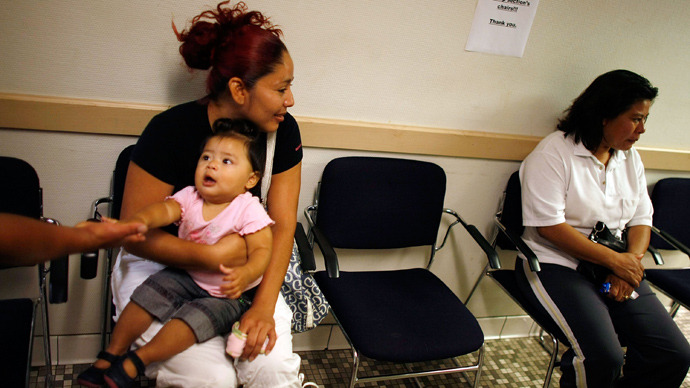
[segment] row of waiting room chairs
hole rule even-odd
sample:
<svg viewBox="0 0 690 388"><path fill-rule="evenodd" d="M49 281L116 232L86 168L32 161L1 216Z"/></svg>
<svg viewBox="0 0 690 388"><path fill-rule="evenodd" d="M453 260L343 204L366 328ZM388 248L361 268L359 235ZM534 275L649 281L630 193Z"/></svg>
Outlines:
<svg viewBox="0 0 690 388"><path fill-rule="evenodd" d="M519 178L517 172L511 175L496 220L496 240L489 244L473 225L467 224L455 211L443 208L446 178L442 168L430 163L402 159L355 157L334 159L324 168L315 203L305 210L310 232L323 254L326 270L315 272L315 278L331 305L332 313L353 349L353 369L349 387L361 382L414 377L431 374L475 371L474 386L478 384L482 365L484 337L474 317L460 300L429 270L436 252L444 246L451 228L458 224L462 225L487 256L487 272L552 338L551 358L545 375L544 386L549 386L552 372L557 362L559 341L567 346L565 337L547 314L528 304L515 285L512 269L502 269L495 248L498 244L523 251L533 271L540 271L538 259L521 240L522 225ZM664 239L652 242L662 249L678 249L690 256L687 246L690 233L687 201L690 196L690 180L670 178L658 182L651 196L656 210L653 232ZM341 272L335 249L391 249L411 246L430 246L430 252L426 267L402 270ZM451 358L477 352L475 364L433 371L413 371L399 375L359 377L358 372L360 354L375 360L407 363ZM688 307L690 270L648 269L647 276L655 286L674 300L673 314L678 304ZM443 213L455 217L438 247L438 231ZM652 246L651 251L658 265L663 263L660 253Z"/></svg>
<svg viewBox="0 0 690 388"><path fill-rule="evenodd" d="M548 386L553 368L557 364L558 344L568 345L555 324L537 309L526 303L513 283L512 270L501 268L495 248L508 246L522 250L531 261L532 270L539 271L539 263L520 240L521 226L518 174L511 176L496 222L499 238L489 243L474 226L468 223L454 210L444 208L446 177L442 168L432 163L405 159L362 157L346 157L333 160L325 166L314 203L305 209L309 241L300 243L302 256L313 262L313 247L318 246L324 258L325 270L318 272L313 264L303 263L304 267L314 272L314 277L331 306L331 312L352 348L353 358L350 387L366 382L448 373L474 373L470 385L478 386L484 355L484 335L476 319L454 293L430 270L437 252L445 246L452 228L459 225L468 233L487 258L487 272L553 339L552 357L546 372L544 386ZM390 250L420 246L428 246L428 255L422 268L399 269L393 264L386 271L340 271L340 262L352 256L352 250ZM669 201L660 192L668 180L661 180L655 187L652 197L655 207L655 232L665 236L663 241L653 240L653 245L663 249L674 247L688 254L688 216L672 220L673 227L661 221L663 205ZM362 356L375 360L413 365L417 362L450 359L455 365L441 370L419 370L412 366L407 373L395 375L360 376L359 364ZM97 200L94 204L94 217L100 216L102 204L110 203L109 216L118 218L131 146L123 150L116 164L110 197ZM647 277L652 283L687 308L687 297L680 297L678 291L665 286L662 280L653 280L657 271L660 278L673 272L673 278L690 279L690 270L647 269ZM114 251L106 253L102 338L104 346L111 322L110 314L109 273ZM684 195L674 188L682 210L687 209L688 181L680 180L686 191ZM470 354L473 363L459 364L458 357ZM385 263L378 263L384 255L376 255L376 268L386 268ZM439 243L441 225L448 225ZM678 207L671 212L678 215ZM670 241L672 246L660 244Z"/></svg>

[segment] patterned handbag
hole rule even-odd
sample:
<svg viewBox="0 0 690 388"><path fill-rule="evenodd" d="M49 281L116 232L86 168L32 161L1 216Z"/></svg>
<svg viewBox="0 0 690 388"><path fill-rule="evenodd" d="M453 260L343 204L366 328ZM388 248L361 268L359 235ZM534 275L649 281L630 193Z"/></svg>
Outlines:
<svg viewBox="0 0 690 388"><path fill-rule="evenodd" d="M281 292L293 314L291 326L293 332L304 332L317 326L328 313L330 307L311 274L303 270L297 242L294 240L292 253ZM276 133L272 132L267 134L267 148L265 172L272 171L273 159L276 137ZM271 178L271 173L265 173L261 183L261 199L265 206Z"/></svg>
<svg viewBox="0 0 690 388"><path fill-rule="evenodd" d="M293 318L291 323L293 332L303 332L316 327L329 312L329 305L321 291L310 273L303 271L297 244L294 244L291 258L284 282L280 290L293 313Z"/></svg>

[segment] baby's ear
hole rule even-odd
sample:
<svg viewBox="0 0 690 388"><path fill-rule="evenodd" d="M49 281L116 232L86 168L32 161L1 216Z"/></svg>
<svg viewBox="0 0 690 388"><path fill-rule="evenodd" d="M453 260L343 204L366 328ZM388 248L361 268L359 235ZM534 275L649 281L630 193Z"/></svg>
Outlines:
<svg viewBox="0 0 690 388"><path fill-rule="evenodd" d="M249 178L245 186L246 190L250 190L253 188L260 182L261 176L260 172L256 171L255 170Z"/></svg>

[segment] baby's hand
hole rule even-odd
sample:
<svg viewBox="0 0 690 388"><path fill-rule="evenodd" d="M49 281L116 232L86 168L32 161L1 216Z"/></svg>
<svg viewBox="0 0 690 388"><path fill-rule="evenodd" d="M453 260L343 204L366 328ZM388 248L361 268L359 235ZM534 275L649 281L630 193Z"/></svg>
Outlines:
<svg viewBox="0 0 690 388"><path fill-rule="evenodd" d="M102 220L106 223L110 223L119 225L123 227L127 226L131 228L131 225L141 225L138 229L138 233L127 236L122 242L129 243L135 243L145 241L145 234L148 230L145 224L135 221L119 221L111 218L103 217Z"/></svg>
<svg viewBox="0 0 690 388"><path fill-rule="evenodd" d="M250 275L247 270L246 267L242 266L231 268L226 267L221 264L220 267L220 271L225 275L223 278L224 283L220 287L222 293L231 299L238 299L251 280Z"/></svg>

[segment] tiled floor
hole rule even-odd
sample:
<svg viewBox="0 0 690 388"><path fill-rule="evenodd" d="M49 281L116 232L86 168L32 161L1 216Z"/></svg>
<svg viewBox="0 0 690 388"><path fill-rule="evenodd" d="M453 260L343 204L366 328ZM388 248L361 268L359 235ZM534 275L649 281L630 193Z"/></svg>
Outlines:
<svg viewBox="0 0 690 388"><path fill-rule="evenodd" d="M536 337L494 340L485 341L485 359L480 385L484 387L542 387L545 369L548 362L548 354L539 344ZM302 371L306 376L306 381L312 381L323 387L345 387L350 375L352 356L350 350L332 350L330 351L320 351L298 352L302 358ZM418 379L420 386L413 380L401 380L357 385L365 387L449 387L470 386L459 373ZM76 375L89 365L57 366L55 387L66 387L77 386ZM392 365L362 361L363 372L378 373L388 373L396 368ZM686 335L690 337L690 312L681 308L675 320ZM37 367L32 374L32 387L44 387L45 370ZM556 369L550 386L557 387L560 372ZM142 380L139 387L150 387L155 385L154 381ZM690 388L690 377L687 377L682 387ZM470 379L475 376L470 374Z"/></svg>

